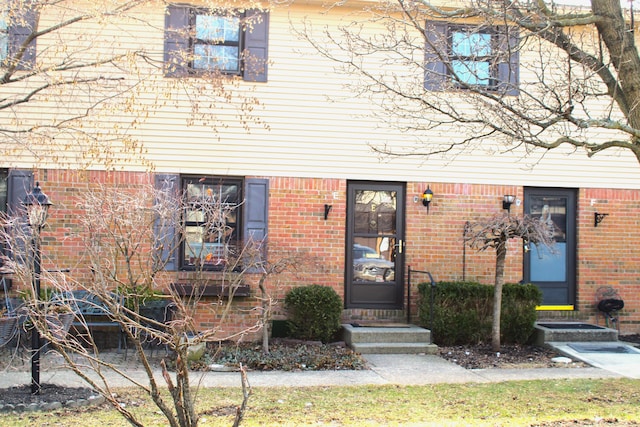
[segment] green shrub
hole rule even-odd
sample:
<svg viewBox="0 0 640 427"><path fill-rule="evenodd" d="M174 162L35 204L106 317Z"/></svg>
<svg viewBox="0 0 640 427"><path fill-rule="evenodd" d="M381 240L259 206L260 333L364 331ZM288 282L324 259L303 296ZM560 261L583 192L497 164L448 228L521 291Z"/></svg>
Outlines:
<svg viewBox="0 0 640 427"><path fill-rule="evenodd" d="M441 345L474 344L491 341L491 331L494 287L473 282L439 282L435 288L433 315L431 330L434 342ZM532 334L536 317L535 307L541 303L542 293L535 285L505 284L503 288L501 318L501 341L505 343L526 343ZM422 326L429 327L431 322L431 285L427 283L419 284L419 318Z"/></svg>
<svg viewBox="0 0 640 427"><path fill-rule="evenodd" d="M504 338L505 342L522 343L526 343L531 337L534 331L537 318L536 306L539 306L542 302L542 291L536 286L532 284L505 284L503 288L503 298L501 314L501 333Z"/></svg>
<svg viewBox="0 0 640 427"><path fill-rule="evenodd" d="M325 343L331 341L340 327L340 319L342 311L342 301L338 294L332 288L319 285L310 285L295 288L288 292L285 298L285 305L289 314L288 325L291 336L295 338L307 340L319 340Z"/></svg>

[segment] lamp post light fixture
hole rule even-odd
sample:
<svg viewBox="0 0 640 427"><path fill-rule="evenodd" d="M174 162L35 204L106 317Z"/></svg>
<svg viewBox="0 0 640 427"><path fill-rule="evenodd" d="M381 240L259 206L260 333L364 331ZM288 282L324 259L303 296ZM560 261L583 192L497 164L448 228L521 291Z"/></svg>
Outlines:
<svg viewBox="0 0 640 427"><path fill-rule="evenodd" d="M41 232L47 220L49 208L52 204L47 196L42 191L37 181L36 185L31 192L25 198L24 203L27 213L29 224L32 230L31 246L33 257L32 274L32 288L37 305L35 309L40 310L40 286L41 264ZM40 334L34 326L32 333L32 340L31 369L32 373L31 390L31 394L40 394L40 351L41 341Z"/></svg>

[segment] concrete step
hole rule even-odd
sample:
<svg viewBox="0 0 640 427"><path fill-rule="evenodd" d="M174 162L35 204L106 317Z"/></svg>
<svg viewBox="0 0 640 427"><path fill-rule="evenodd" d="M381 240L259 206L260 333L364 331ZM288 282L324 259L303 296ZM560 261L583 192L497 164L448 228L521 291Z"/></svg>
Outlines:
<svg viewBox="0 0 640 427"><path fill-rule="evenodd" d="M351 348L356 352L362 354L436 354L438 348L436 344L422 343L352 343Z"/></svg>
<svg viewBox="0 0 640 427"><path fill-rule="evenodd" d="M380 325L362 326L351 324L343 324L343 339L347 345L356 351L365 354L379 353L380 354L401 354L434 353L437 347L431 343L431 331L414 325L404 325L384 326Z"/></svg>
<svg viewBox="0 0 640 427"><path fill-rule="evenodd" d="M618 331L613 329L581 322L537 322L535 326L534 339L535 344L541 346L551 342L596 342L617 341L618 337Z"/></svg>

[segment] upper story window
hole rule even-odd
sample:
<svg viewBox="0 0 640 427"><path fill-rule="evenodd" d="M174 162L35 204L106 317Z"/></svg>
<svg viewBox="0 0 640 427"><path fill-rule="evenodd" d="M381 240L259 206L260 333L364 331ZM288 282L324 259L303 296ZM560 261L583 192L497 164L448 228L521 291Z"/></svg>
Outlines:
<svg viewBox="0 0 640 427"><path fill-rule="evenodd" d="M250 9L243 12L221 12L181 5L169 5L165 21L165 75L175 77L180 77L212 71L219 71L226 74L239 75L245 80L267 82L268 36L269 16L267 12Z"/></svg>
<svg viewBox="0 0 640 427"><path fill-rule="evenodd" d="M231 179L209 178L182 178L182 186L186 199L186 206L184 216L184 227L185 233L181 250L181 267L185 269L201 268L210 269L220 269L224 267L227 261L236 255L237 246L239 242L242 194L242 181Z"/></svg>
<svg viewBox="0 0 640 427"><path fill-rule="evenodd" d="M425 28L427 39L425 50L425 90L440 90L473 88L490 90L510 95L518 95L519 75L518 37L516 29L502 27L486 27L451 25L445 22L436 22L428 21Z"/></svg>
<svg viewBox="0 0 640 427"><path fill-rule="evenodd" d="M495 52L495 38L493 34L485 31L479 32L473 32L463 28L452 30L450 36L450 43L451 73L454 77L454 83L458 82L462 85L469 85L490 86L494 85L497 77L497 73L493 64Z"/></svg>
<svg viewBox="0 0 640 427"><path fill-rule="evenodd" d="M199 70L220 70L224 72L239 73L240 69L240 54L241 50L240 41L240 17L234 16L226 16L210 15L205 12L196 11L194 18L195 35L193 49L193 68Z"/></svg>

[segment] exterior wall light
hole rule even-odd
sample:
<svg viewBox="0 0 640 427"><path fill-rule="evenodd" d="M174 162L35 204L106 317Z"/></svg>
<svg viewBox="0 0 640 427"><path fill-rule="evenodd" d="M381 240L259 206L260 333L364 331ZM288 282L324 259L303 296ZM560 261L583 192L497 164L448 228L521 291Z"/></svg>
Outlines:
<svg viewBox="0 0 640 427"><path fill-rule="evenodd" d="M510 212L510 208L512 204L513 204L515 200L515 196L513 195L504 195L503 197L502 208L507 211Z"/></svg>
<svg viewBox="0 0 640 427"><path fill-rule="evenodd" d="M424 192L422 195L422 201L423 205L427 208L427 214L429 211L429 206L432 200L434 192L430 189L430 185Z"/></svg>

